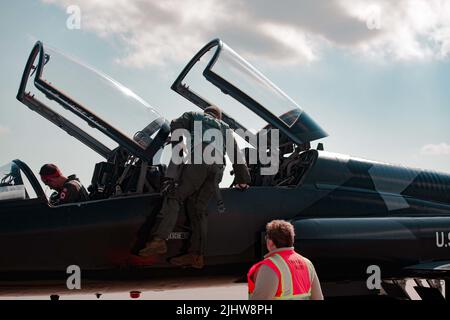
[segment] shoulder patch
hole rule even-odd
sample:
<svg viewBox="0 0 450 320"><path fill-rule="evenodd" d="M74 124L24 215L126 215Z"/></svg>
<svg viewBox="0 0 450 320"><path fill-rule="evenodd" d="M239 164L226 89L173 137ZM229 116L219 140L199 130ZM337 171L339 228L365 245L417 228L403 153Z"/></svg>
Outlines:
<svg viewBox="0 0 450 320"><path fill-rule="evenodd" d="M62 200L64 200L66 198L66 194L68 190L66 189L68 188L63 188L63 189L60 194L60 197L58 197Z"/></svg>

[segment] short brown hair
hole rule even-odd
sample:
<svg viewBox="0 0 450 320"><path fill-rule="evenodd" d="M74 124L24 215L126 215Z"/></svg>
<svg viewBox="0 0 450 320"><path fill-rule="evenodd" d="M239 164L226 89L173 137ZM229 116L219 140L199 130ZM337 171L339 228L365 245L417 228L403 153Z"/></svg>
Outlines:
<svg viewBox="0 0 450 320"><path fill-rule="evenodd" d="M210 114L211 115L220 120L222 119L222 114L221 109L214 105L212 105L204 109L204 113Z"/></svg>
<svg viewBox="0 0 450 320"><path fill-rule="evenodd" d="M40 175L42 176L53 175L58 174L56 175L61 175L61 172L59 168L54 164L44 164L41 168L39 172Z"/></svg>
<svg viewBox="0 0 450 320"><path fill-rule="evenodd" d="M288 247L292 247L294 243L295 233L294 228L292 224L284 220L273 220L266 225L266 237L272 240L277 248Z"/></svg>

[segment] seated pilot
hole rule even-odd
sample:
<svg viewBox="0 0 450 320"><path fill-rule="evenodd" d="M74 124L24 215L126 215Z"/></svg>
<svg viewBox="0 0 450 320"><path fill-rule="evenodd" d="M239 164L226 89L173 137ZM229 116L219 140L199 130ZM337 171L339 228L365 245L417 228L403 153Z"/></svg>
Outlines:
<svg viewBox="0 0 450 320"><path fill-rule="evenodd" d="M69 177L65 177L57 166L53 164L44 164L41 168L39 173L43 182L52 189L57 191L51 195L49 202L53 205L57 205L76 202L80 202L89 200L89 196L88 193L77 177L74 175L70 175Z"/></svg>

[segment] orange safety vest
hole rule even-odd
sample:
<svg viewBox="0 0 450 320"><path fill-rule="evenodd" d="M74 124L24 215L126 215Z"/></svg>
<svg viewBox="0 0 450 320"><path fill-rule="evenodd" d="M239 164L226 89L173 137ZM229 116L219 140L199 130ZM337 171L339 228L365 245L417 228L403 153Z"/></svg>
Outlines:
<svg viewBox="0 0 450 320"><path fill-rule="evenodd" d="M307 260L290 248L287 249L267 254L265 259L257 263L250 268L247 276L249 297L253 294L256 278L253 281L253 277L262 265L266 265L276 272L278 279L278 288L274 299L305 300L309 300L311 296L311 290L313 278L313 267L310 261Z"/></svg>

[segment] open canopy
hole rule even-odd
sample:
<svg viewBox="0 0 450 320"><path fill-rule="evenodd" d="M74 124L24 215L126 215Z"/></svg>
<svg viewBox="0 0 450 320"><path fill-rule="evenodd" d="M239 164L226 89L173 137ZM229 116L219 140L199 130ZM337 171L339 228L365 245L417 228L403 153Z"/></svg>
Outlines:
<svg viewBox="0 0 450 320"><path fill-rule="evenodd" d="M31 109L37 112L106 158L110 156L111 150L119 146L136 156L147 161L151 162L156 152L164 143L169 133L168 122L146 102L132 91L118 82L89 66L82 63L71 57L37 42L30 55L25 68L17 98ZM34 81L28 84L28 80L34 77Z"/></svg>
<svg viewBox="0 0 450 320"><path fill-rule="evenodd" d="M174 82L171 88L203 109L209 105L214 104L222 108L225 114L224 119L233 129L241 128L255 133L268 126L277 128L295 143L301 144L328 136L326 132L289 97L280 89L249 63L220 40L216 39L207 44L196 54ZM196 83L200 78L205 79L214 86L216 90L205 90ZM233 98L234 102L230 99L224 96L229 96Z"/></svg>

